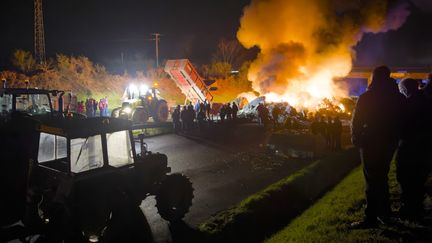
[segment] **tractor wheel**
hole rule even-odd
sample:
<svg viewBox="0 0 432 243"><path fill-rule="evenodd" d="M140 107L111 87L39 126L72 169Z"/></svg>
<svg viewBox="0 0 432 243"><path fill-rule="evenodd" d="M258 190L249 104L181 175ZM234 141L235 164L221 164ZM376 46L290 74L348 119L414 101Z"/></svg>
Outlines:
<svg viewBox="0 0 432 243"><path fill-rule="evenodd" d="M161 100L159 101L158 101L157 105L156 105L154 113L153 118L155 122L163 122L167 121L169 112L168 106L166 101L165 100Z"/></svg>
<svg viewBox="0 0 432 243"><path fill-rule="evenodd" d="M190 206L192 205L193 193L193 189L192 184L189 179L185 176L181 174L171 174L166 177L162 182L160 186L159 190L156 195L156 199L157 203L156 206L161 217L171 222L174 222L182 219L189 210Z"/></svg>
<svg viewBox="0 0 432 243"><path fill-rule="evenodd" d="M139 108L134 111L133 110L132 118L132 122L135 124L141 124L147 122L149 118L148 112L145 109Z"/></svg>
<svg viewBox="0 0 432 243"><path fill-rule="evenodd" d="M112 110L111 115L111 117L115 118L119 118L120 114L120 109L122 108L114 108L116 109Z"/></svg>

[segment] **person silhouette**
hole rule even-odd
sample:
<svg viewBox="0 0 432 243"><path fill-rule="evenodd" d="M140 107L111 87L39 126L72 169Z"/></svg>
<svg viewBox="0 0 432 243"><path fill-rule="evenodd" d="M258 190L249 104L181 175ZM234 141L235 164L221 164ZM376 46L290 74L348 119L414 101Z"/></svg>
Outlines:
<svg viewBox="0 0 432 243"><path fill-rule="evenodd" d="M389 202L388 175L390 164L401 136L402 118L405 107L405 98L399 91L395 80L390 78L390 69L385 66L381 66L374 69L371 83L367 91L360 96L356 105L353 115L351 129L352 141L355 146L359 148L361 160L363 165L363 172L366 184L365 194L367 203L363 220L350 224L354 228L365 228L376 227L380 221L382 223L387 223L391 212Z"/></svg>
<svg viewBox="0 0 432 243"><path fill-rule="evenodd" d="M432 111L425 93L420 90L418 81L413 79L404 79L399 85L401 92L406 96L407 102L407 108L403 119L404 123L402 140L400 144L396 158L397 166L397 179L401 187L401 207L399 211L400 218L415 221L422 221L424 214L424 208L423 204L425 191L424 185L430 171L429 166L430 132L428 132L431 121L425 118L425 114L430 114Z"/></svg>
<svg viewBox="0 0 432 243"><path fill-rule="evenodd" d="M343 127L342 128L342 123L339 117L340 116L336 116L333 122L332 136L333 146L332 146L335 151L337 151L341 150L341 139Z"/></svg>

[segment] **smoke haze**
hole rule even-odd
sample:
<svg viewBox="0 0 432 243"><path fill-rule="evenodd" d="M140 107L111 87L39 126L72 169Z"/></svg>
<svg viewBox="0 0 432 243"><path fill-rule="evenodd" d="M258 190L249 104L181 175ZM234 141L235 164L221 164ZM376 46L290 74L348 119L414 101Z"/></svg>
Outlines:
<svg viewBox="0 0 432 243"><path fill-rule="evenodd" d="M254 89L269 97L273 97L294 103L314 103L314 99L330 98L345 95L345 90L333 84L333 78L346 76L351 70L355 53L353 48L362 38L365 33L378 33L397 29L404 23L409 14L407 2L386 0L346 0L342 1L334 0L252 0L251 4L245 8L237 35L240 42L247 48L257 46L261 49L258 58L252 63L249 73L249 77L253 84Z"/></svg>

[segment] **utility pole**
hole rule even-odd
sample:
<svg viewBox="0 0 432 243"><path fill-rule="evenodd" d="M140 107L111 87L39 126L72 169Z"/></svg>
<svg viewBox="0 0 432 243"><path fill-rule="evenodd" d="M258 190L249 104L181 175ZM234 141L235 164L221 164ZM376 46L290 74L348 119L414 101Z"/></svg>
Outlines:
<svg viewBox="0 0 432 243"><path fill-rule="evenodd" d="M42 64L46 62L45 49L44 25L43 20L43 5L42 0L34 0L34 46L35 44L34 49L36 60L38 64Z"/></svg>
<svg viewBox="0 0 432 243"><path fill-rule="evenodd" d="M161 34L159 33L153 33L154 39L151 39L155 41L155 45L156 57L156 66L158 69L159 65L159 43Z"/></svg>

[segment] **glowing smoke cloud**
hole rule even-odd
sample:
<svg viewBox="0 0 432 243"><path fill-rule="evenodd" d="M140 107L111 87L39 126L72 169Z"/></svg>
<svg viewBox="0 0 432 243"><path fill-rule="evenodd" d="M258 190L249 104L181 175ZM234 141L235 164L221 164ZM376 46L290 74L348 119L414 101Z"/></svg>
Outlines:
<svg viewBox="0 0 432 243"><path fill-rule="evenodd" d="M249 73L249 78L253 83L253 88L266 96L267 100L274 101L285 100L298 107L306 107L315 106L324 98L340 97L346 95L345 89L335 86L333 81L334 77L344 77L351 71L352 61L355 56L353 48L362 38L365 33L377 33L397 29L402 25L409 14L407 9L408 5L393 1L384 0L264 0L252 0L251 4L244 9L244 14L241 19L241 25L236 36L247 49L257 45L260 49L259 57L252 63Z"/></svg>

